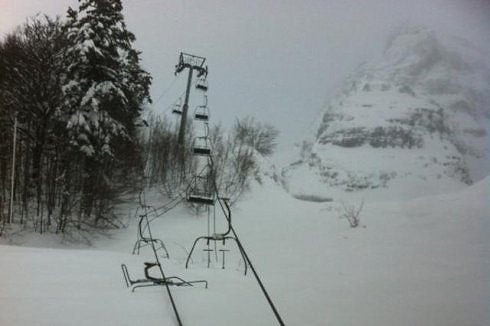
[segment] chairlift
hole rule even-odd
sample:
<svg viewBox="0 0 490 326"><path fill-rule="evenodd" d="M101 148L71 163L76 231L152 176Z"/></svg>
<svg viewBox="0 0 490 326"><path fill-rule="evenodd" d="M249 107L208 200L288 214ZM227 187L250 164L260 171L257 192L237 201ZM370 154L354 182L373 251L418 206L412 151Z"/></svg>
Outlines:
<svg viewBox="0 0 490 326"><path fill-rule="evenodd" d="M187 201L192 203L210 205L214 205L215 199L214 193L212 190L212 184L207 176L196 176L193 180L189 189L187 196Z"/></svg>
<svg viewBox="0 0 490 326"><path fill-rule="evenodd" d="M204 121L208 121L209 119L209 110L207 106L208 101L207 100L207 96L208 95L204 94L204 100L202 105L196 107L194 114L194 118L197 120Z"/></svg>
<svg viewBox="0 0 490 326"><path fill-rule="evenodd" d="M160 262L145 262L144 273L145 277L141 279L137 279L135 280L131 279L127 266L124 264L121 265L123 276L127 287L133 292L138 288L150 287L157 286L194 286L194 284L203 284L207 289L208 285L208 281L204 280L187 281L181 278L176 276L166 277L156 277L150 275L150 270L155 267L161 268Z"/></svg>
<svg viewBox="0 0 490 326"><path fill-rule="evenodd" d="M172 112L173 113L178 115L182 115L182 107L181 100L178 101L178 102L174 104Z"/></svg>
<svg viewBox="0 0 490 326"><path fill-rule="evenodd" d="M196 83L196 89L206 92L208 89L208 83L206 78L204 77L202 77L198 79Z"/></svg>
<svg viewBox="0 0 490 326"><path fill-rule="evenodd" d="M209 140L207 137L198 137L194 139L193 144L193 154L198 155L203 155L207 156L211 155L211 148Z"/></svg>
<svg viewBox="0 0 490 326"><path fill-rule="evenodd" d="M169 254L162 240L160 239L149 237L144 234L145 229L148 229L148 221L147 214L139 214L140 220L138 224L138 228L137 239L133 248L133 254L139 254L142 247L149 246L153 246L156 252L161 249L163 250L165 258L169 258ZM156 215L156 211L152 206L151 208L153 213ZM146 222L146 226L142 225ZM136 213L137 215L138 211L137 209Z"/></svg>
<svg viewBox="0 0 490 326"><path fill-rule="evenodd" d="M204 121L208 121L209 119L209 110L207 106L203 105L196 107L194 114L194 118L197 120Z"/></svg>
<svg viewBox="0 0 490 326"><path fill-rule="evenodd" d="M210 256L212 249L210 249L210 243L211 241L215 243L215 251L216 249L216 243L219 242L225 247L227 240L232 240L236 242L240 253L244 262L244 274L247 275L248 265L247 260L245 252L239 243L238 238L234 235L230 234L232 230L231 225L231 211L228 200L222 197L216 197L216 200L221 208L225 216L228 225L227 229L223 232L210 234L210 230L208 228L208 235L196 238L186 260L185 268L188 268L189 263L192 255L197 244L201 240L205 240L208 248L203 251L207 251L208 259L208 269L210 266ZM230 250L223 248L219 250L222 252L222 268L225 269L225 252ZM209 213L208 218L209 220Z"/></svg>

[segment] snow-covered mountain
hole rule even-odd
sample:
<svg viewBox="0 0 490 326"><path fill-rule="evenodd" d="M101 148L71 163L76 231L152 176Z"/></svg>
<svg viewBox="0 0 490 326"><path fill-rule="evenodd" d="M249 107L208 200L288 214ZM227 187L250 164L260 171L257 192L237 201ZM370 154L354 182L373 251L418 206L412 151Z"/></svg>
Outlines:
<svg viewBox="0 0 490 326"><path fill-rule="evenodd" d="M467 185L488 175L490 170L489 150L490 114L490 69L489 54L463 40L451 38L443 39L422 27L404 27L392 35L381 58L362 65L345 81L337 95L325 108L322 119L318 122L314 139L304 142L300 151L300 158L283 171L284 180L291 193L303 196L337 196L347 193L367 194L366 189L375 189L370 194L400 198L450 191Z"/></svg>

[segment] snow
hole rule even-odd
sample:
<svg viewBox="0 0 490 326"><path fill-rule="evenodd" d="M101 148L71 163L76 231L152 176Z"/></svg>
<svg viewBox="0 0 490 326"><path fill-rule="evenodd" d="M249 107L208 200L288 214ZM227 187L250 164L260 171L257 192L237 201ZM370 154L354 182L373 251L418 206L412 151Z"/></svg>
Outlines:
<svg viewBox="0 0 490 326"><path fill-rule="evenodd" d="M339 219L343 208L339 202L315 203L296 200L269 179L265 179L262 186L255 185L245 199L232 208L234 225L243 244L287 325L490 325L490 220L489 213L490 176L469 187L455 192L407 200L366 201L361 214L361 227L351 229L346 220ZM62 244L52 236L24 236L22 246L0 245L0 325L135 325L144 324L177 325L164 287L141 289L132 294L124 284L119 264L126 263L133 278L143 277L143 262L153 260L150 250L144 247L139 256L129 254L136 239L136 220L131 218L128 228L94 239L92 247ZM213 257L211 268L207 269L203 241L196 250L188 270L183 267L194 238L206 233L206 213L197 216L180 206L152 223L152 233L164 241L171 259L161 259L167 275L177 275L189 280L204 279L210 281L208 290L199 286L171 288L184 325L277 325L251 273L243 276L243 266L235 246L229 241L225 270ZM161 206L162 199L157 190L149 192L148 201ZM225 226L219 223L216 229L220 230ZM136 208L128 203L127 208Z"/></svg>

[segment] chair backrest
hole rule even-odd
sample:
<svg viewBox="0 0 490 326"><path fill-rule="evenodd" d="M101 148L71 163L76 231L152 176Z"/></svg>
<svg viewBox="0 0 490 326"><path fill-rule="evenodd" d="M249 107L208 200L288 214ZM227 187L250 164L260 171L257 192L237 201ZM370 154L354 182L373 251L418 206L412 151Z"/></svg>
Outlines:
<svg viewBox="0 0 490 326"><path fill-rule="evenodd" d="M151 239L144 236L143 231L143 220L145 219L146 215L147 214L141 214L140 216L140 220L138 224L138 230L140 239L146 242L150 241Z"/></svg>

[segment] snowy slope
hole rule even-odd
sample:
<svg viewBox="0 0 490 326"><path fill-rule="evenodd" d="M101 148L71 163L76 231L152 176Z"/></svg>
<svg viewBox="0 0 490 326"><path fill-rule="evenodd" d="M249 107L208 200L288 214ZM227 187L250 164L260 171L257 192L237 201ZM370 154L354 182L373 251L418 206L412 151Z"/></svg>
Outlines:
<svg viewBox="0 0 490 326"><path fill-rule="evenodd" d="M342 206L338 202L316 203L294 200L278 186L267 182L253 189L246 200L233 209L236 229L287 325L436 325L444 326L477 325L481 326L490 324L490 245L490 224L489 213L490 178L487 178L460 192L405 201L367 202L361 214L361 227L353 229L341 218ZM129 255L136 234L136 221L132 220L130 228L113 233L110 238L97 240L92 248L73 250L0 246L0 325L138 325L143 324L176 325L164 288L143 289L132 294L125 288L119 265L124 262L135 277L142 277L142 262L152 260L150 252L144 250L140 256ZM162 261L168 275L177 275L190 279L208 279L210 288L172 288L184 325L275 325L273 316L251 275L243 276L243 266L233 245L229 244L226 269L221 270L221 261L214 261L208 270L202 245L198 248L189 269L184 268L185 257L195 237L206 233L206 215L196 216L181 207L153 222L153 234L164 239L172 259ZM154 193L153 200L157 205L161 199Z"/></svg>
<svg viewBox="0 0 490 326"><path fill-rule="evenodd" d="M283 171L290 191L294 194L311 194L341 196L345 192L360 192L367 189L378 189L367 196L406 198L457 190L490 174L490 62L487 54L459 40L441 39L424 28L408 27L393 34L382 57L360 67L344 84L337 95L327 106L322 118L318 123L316 137L303 147L300 158Z"/></svg>

